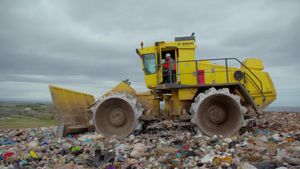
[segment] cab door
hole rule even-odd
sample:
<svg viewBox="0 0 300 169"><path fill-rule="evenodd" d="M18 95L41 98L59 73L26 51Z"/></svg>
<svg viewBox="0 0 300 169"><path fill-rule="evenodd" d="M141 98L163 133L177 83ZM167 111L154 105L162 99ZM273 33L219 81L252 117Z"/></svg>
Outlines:
<svg viewBox="0 0 300 169"><path fill-rule="evenodd" d="M157 60L156 53L152 52L154 53L146 53L142 55L141 54L142 61L142 65L143 67L145 80L147 88L155 88L157 85Z"/></svg>
<svg viewBox="0 0 300 169"><path fill-rule="evenodd" d="M162 57L161 50L159 47L159 50L157 52L157 80L158 84L162 83L163 81L163 68L164 60L162 60Z"/></svg>
<svg viewBox="0 0 300 169"><path fill-rule="evenodd" d="M170 54L173 61L172 60L173 64L171 65L175 64L176 69L175 74L175 78L172 83L177 83L178 75L177 67L178 61L177 63L178 58L178 54L177 49L172 46L170 47L161 49L160 51L159 49L161 63L159 69L159 83L161 83L166 82L170 75L168 73L164 75L164 64L166 61L166 54Z"/></svg>

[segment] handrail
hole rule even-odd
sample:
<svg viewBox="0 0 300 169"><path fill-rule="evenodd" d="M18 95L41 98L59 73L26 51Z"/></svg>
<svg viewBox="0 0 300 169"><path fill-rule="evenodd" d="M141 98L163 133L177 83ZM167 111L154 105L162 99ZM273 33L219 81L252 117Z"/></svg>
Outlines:
<svg viewBox="0 0 300 169"><path fill-rule="evenodd" d="M215 58L213 59L209 59L191 60L179 61L175 61L176 64L180 63L189 62L195 62L196 66L196 73L195 71L197 78L198 76L198 69L197 71L198 64L196 63L203 61L213 61L224 60L225 62L226 72L226 76L227 82L229 82L228 71L228 60L233 60L237 61L240 65L250 72L250 74L252 74L255 79L259 82L259 87L256 81L247 73L245 71L244 74L248 77L259 91L262 96L263 100L265 100L265 97L263 91L263 86L261 81L246 65L242 62L236 58ZM186 74L194 74L192 73L179 73L181 74L176 73L177 75ZM163 66L162 62L158 67Z"/></svg>
<svg viewBox="0 0 300 169"><path fill-rule="evenodd" d="M262 96L264 102L265 100L266 99L264 94L262 90L261 90L257 84L256 82L255 84L255 82L251 76L250 76L245 72L244 71L245 76L248 76L251 81L252 81L255 86L259 91Z"/></svg>
<svg viewBox="0 0 300 169"><path fill-rule="evenodd" d="M177 63L188 62L192 62L207 61L211 61L222 60L226 60L224 61L229 60L236 60L238 62L244 67L258 80L260 84L261 89L263 92L263 87L261 82L259 78L249 69L246 65L236 58L215 58L213 59L207 59L193 60L177 61L175 62ZM227 67L228 69L228 66Z"/></svg>

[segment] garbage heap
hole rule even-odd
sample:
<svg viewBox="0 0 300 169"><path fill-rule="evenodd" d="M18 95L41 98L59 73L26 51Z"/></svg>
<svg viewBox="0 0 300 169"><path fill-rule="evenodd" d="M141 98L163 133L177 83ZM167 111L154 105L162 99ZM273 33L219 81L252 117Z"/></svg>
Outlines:
<svg viewBox="0 0 300 169"><path fill-rule="evenodd" d="M269 169L300 168L300 113L282 113L270 112L264 114L261 118L249 122L247 126L243 127L240 131L239 135L228 138L223 138L219 136L208 137L194 130L194 126L188 122L181 122L163 121L150 124L139 131L125 138L116 138L118 137L106 138L100 134L93 132L69 135L64 138L56 138L56 127L44 128L18 129L4 129L0 130L0 168L56 168L60 169L95 168L120 169L159 168L167 169L172 168L214 168Z"/></svg>

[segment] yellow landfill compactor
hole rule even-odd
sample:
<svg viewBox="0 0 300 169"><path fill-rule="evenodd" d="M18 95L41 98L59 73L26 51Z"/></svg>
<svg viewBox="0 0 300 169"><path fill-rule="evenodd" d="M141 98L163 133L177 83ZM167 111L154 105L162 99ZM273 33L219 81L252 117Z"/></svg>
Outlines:
<svg viewBox="0 0 300 169"><path fill-rule="evenodd" d="M123 81L106 93L99 99L97 100L91 95L54 86L49 86L53 101L60 113L57 115L59 122L58 134L64 136L69 133L90 129L94 127L96 131L106 136L126 136L141 128L146 121L161 120L189 120L197 126L198 131L210 136L215 135L222 135L226 137L236 134L239 130L246 122L248 118L254 117L262 112L262 110L276 99L276 91L272 81L268 73L264 71L264 66L262 60L255 58L248 58L243 61L233 58L202 59L198 60L195 59L195 52L196 44L194 35L185 37L176 37L175 41L167 42L163 41L155 42L153 46L144 47L142 42L139 49L135 49L137 54L141 60L141 65L145 80L146 85L149 91L143 92L137 92L130 85L128 80Z"/></svg>

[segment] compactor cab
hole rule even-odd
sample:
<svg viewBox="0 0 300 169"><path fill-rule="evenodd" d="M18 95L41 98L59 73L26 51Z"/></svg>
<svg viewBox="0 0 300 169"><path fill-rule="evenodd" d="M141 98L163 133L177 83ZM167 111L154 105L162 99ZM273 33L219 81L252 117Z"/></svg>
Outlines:
<svg viewBox="0 0 300 169"><path fill-rule="evenodd" d="M166 42L162 41L158 42L155 42L155 46L143 47L143 43L141 43L141 48L136 50L142 61L142 66L144 71L146 86L150 89L155 89L158 85L166 83L176 84L185 83L189 83L187 79L190 77L188 75L180 76L180 74L193 69L196 66L192 64L188 65L190 60L191 61L195 60L195 49L196 47L195 42L195 38L196 37L192 36L185 37L175 38L175 41L171 42ZM170 60L168 63L168 58L165 57L170 54ZM168 68L174 71L167 71ZM188 64L178 64L184 62ZM167 69L167 65L169 66ZM178 71L182 70L182 72Z"/></svg>
<svg viewBox="0 0 300 169"><path fill-rule="evenodd" d="M196 44L195 37L193 36L175 38L175 41L167 42L163 41L155 42L153 46L144 46L142 42L140 48L135 50L141 60L146 85L149 91L143 92L137 92L130 85L128 80L122 81L106 93L99 99L94 101L93 96L87 94L50 86L50 89L54 103L61 113L60 119L69 119L72 113L77 117L82 116L85 121L81 122L77 120L67 122L63 120L60 121L61 126L65 126L62 133L71 132L80 126L89 129L90 124L86 123L90 121L97 131L106 136L118 135L119 136L126 136L138 129L147 121L160 120L166 119L171 120L190 120L197 127L198 131L208 135L222 135L226 137L236 134L245 122L243 118L251 118L261 113L262 110L276 99L276 91L268 73L264 71L264 66L262 60L255 58L248 58L242 61L235 58L195 59L195 52Z"/></svg>

